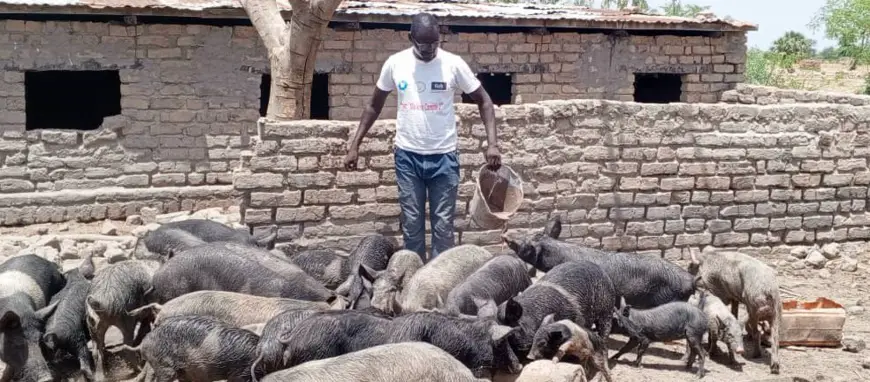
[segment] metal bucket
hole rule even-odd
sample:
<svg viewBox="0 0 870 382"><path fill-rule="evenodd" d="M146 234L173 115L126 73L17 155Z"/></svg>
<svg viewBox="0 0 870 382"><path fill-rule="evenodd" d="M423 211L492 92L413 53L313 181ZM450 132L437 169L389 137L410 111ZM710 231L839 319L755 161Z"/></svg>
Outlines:
<svg viewBox="0 0 870 382"><path fill-rule="evenodd" d="M469 212L474 223L483 229L493 229L502 228L509 219L519 208L522 204L524 197L522 180L516 172L508 166L502 164L497 171L488 170L487 165L482 165L478 172L475 191L469 206Z"/></svg>

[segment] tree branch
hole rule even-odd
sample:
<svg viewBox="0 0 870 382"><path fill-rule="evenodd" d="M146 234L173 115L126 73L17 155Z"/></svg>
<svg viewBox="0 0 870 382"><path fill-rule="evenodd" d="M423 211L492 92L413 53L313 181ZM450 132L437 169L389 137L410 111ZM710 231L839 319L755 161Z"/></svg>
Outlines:
<svg viewBox="0 0 870 382"><path fill-rule="evenodd" d="M286 44L287 26L281 14L276 0L241 0L242 5L270 55L277 50L281 48ZM298 0L293 0L293 3L301 2ZM294 13L296 6L294 5Z"/></svg>

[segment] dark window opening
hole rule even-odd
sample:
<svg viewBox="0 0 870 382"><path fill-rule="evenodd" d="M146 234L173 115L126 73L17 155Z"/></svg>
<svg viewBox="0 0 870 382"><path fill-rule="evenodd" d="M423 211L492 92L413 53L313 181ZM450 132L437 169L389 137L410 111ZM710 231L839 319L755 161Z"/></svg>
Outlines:
<svg viewBox="0 0 870 382"><path fill-rule="evenodd" d="M121 114L121 95L119 70L102 70L98 71L25 71L25 100L26 130L47 129L95 130L101 126L105 117Z"/></svg>
<svg viewBox="0 0 870 382"><path fill-rule="evenodd" d="M329 73L314 73L311 89L310 110L310 114L309 119L321 119L328 120L330 108L329 105ZM266 115L268 108L268 104L270 95L271 77L268 73L261 76L260 93L260 100L259 113L261 117Z"/></svg>
<svg viewBox="0 0 870 382"><path fill-rule="evenodd" d="M495 105L511 104L513 99L512 94L512 78L511 73L478 73L477 77L481 82L483 87L489 95ZM468 94L462 93L462 103L475 103Z"/></svg>
<svg viewBox="0 0 870 382"><path fill-rule="evenodd" d="M656 73L636 73L634 85L634 101L640 103L664 103L681 102L682 74Z"/></svg>

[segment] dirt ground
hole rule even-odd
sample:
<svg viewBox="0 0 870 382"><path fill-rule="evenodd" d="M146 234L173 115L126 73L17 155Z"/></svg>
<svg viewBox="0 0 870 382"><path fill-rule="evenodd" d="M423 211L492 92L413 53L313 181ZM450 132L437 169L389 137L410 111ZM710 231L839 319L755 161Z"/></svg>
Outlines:
<svg viewBox="0 0 870 382"><path fill-rule="evenodd" d="M767 352L763 358L748 360L738 357L738 366L731 367L726 357L708 359L705 366L706 375L702 380L712 382L775 381L870 381L870 370L862 367L865 359L870 363L870 349L855 354L839 348L786 347L780 349L781 375L769 374L769 358ZM612 376L615 381L678 381L695 379L696 367L688 371L679 360L684 352L684 342L680 341L678 345L653 344L645 355L640 370L629 364L635 360L635 353L624 355L616 365L612 365ZM788 276L778 278L781 288L794 292L797 296L786 293L782 298L795 298L801 300L813 300L817 297L826 297L847 306L852 306L861 299L867 300L868 285L862 280L856 283L851 276L835 275L828 279L815 278L811 279ZM870 341L870 313L847 316L844 328L844 336ZM611 356L626 342L623 336L613 335L610 342ZM720 349L725 350L724 345L720 343Z"/></svg>
<svg viewBox="0 0 870 382"><path fill-rule="evenodd" d="M780 349L781 375L770 375L767 354L760 359L746 360L738 357L738 364L735 368L728 364L727 357L708 359L705 366L706 374L704 381L744 382L749 381L870 381L870 369L864 369L864 363L870 368L870 350L852 353L839 348L821 348L792 347ZM859 256L860 264L857 272L823 272L807 269L797 270L779 270L778 280L784 297L802 300L813 300L818 297L827 297L847 307L870 305L868 278L870 271L866 256ZM684 341L679 341L675 344L653 344L644 356L641 369L631 365L636 356L634 352L625 355L615 364L611 364L613 381L659 381L664 382L694 380L696 368L687 371L680 360L684 350ZM0 242L12 236L24 237L48 234L66 234L101 233L102 222L85 224L79 223L46 224L23 227L0 227ZM855 338L870 342L870 311L847 315L843 336ZM127 225L123 222L113 222L119 236L128 235L138 226ZM614 354L626 340L623 336L613 335L610 341L610 355ZM109 344L120 342L120 334L112 327L107 339ZM768 264L779 264L786 269L781 258L762 258ZM724 349L724 344L719 343L720 349ZM599 373L594 380L601 378Z"/></svg>

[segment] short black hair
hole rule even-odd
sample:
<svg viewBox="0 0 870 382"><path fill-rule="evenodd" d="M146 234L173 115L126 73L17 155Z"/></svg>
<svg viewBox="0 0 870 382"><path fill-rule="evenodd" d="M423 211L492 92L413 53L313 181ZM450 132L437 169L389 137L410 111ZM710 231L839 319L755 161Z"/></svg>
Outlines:
<svg viewBox="0 0 870 382"><path fill-rule="evenodd" d="M421 12L413 16L412 20L410 33L412 36L417 35L426 30L429 30L430 28L434 28L436 32L440 32L440 30L437 17L430 13L425 12Z"/></svg>

